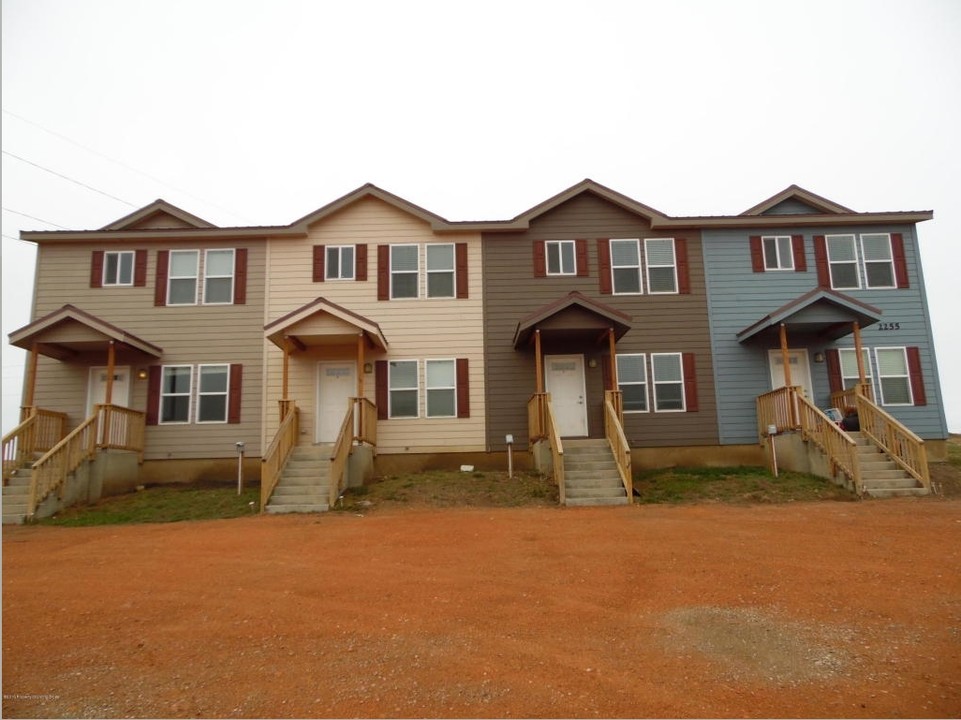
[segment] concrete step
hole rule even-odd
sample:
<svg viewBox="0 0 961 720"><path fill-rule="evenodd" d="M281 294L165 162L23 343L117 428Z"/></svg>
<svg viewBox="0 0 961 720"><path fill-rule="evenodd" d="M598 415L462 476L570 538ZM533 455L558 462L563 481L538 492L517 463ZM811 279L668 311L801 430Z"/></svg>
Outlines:
<svg viewBox="0 0 961 720"><path fill-rule="evenodd" d="M580 476L576 475L572 476L565 473L565 484L567 489L578 487L588 488L607 487L618 488L623 486L619 475L612 476L610 475L603 476L591 475Z"/></svg>
<svg viewBox="0 0 961 720"><path fill-rule="evenodd" d="M329 485L315 486L288 486L279 486L275 489L271 499L271 503L275 499L279 502L284 502L293 497L315 497L326 501L329 495Z"/></svg>
<svg viewBox="0 0 961 720"><path fill-rule="evenodd" d="M568 500L572 498L615 498L622 497L626 498L626 490L622 487L618 488L604 487L574 487L576 488L567 487L565 493Z"/></svg>
<svg viewBox="0 0 961 720"><path fill-rule="evenodd" d="M628 498L625 496L620 498L608 497L599 498L585 497L576 497L572 498L568 497L565 504L572 507L595 506L607 506L628 505Z"/></svg>
<svg viewBox="0 0 961 720"><path fill-rule="evenodd" d="M917 482L901 469L875 470L866 473L862 467L862 483L868 483L874 481L902 479L908 479L913 483Z"/></svg>
<svg viewBox="0 0 961 720"><path fill-rule="evenodd" d="M917 488L918 484L916 480L909 476L902 476L894 478L862 478L862 482L866 489L888 489L911 488Z"/></svg>
<svg viewBox="0 0 961 720"><path fill-rule="evenodd" d="M285 504L281 505L267 505L266 512L273 514L300 513L310 513L325 512L329 510L329 506L326 502L324 503Z"/></svg>
<svg viewBox="0 0 961 720"><path fill-rule="evenodd" d="M929 494L929 489L922 487L915 487L911 488L889 488L885 489L877 488L870 488L865 490L866 495L873 498L885 498L911 496L925 496Z"/></svg>

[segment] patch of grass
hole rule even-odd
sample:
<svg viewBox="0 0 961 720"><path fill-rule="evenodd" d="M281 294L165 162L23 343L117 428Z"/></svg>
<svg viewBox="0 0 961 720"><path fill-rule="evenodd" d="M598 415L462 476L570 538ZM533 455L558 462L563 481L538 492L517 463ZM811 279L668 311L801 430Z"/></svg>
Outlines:
<svg viewBox="0 0 961 720"><path fill-rule="evenodd" d="M827 480L807 474L781 471L776 479L766 468L745 466L716 468L675 468L644 471L635 474L634 485L637 503L688 503L707 502L730 503L779 503L795 501L838 500L854 500L854 494Z"/></svg>
<svg viewBox="0 0 961 720"><path fill-rule="evenodd" d="M238 497L235 486L219 485L163 485L148 487L142 491L106 498L93 505L72 507L52 517L39 520L37 524L73 527L141 523L158 523L229 518L251 515L259 511L260 493L259 487L248 488Z"/></svg>

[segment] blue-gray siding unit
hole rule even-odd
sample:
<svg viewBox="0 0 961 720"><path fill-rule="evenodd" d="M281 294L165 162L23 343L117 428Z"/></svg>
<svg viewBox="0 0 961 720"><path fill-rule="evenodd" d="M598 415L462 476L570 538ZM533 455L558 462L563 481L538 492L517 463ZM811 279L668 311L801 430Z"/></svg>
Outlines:
<svg viewBox="0 0 961 720"><path fill-rule="evenodd" d="M918 406L882 405L884 409L924 439L945 439L948 434L942 403L930 323L914 225L819 226L783 227L783 214L769 228L731 229L706 229L702 231L704 259L721 445L757 442L756 397L772 389L768 352L779 347L776 337L740 343L736 335L780 307L819 287L813 237L833 234L902 233L909 288L841 290L844 295L881 310L881 321L862 329L862 346L870 350L872 366L876 366L875 348L917 347L927 404ZM750 237L761 235L802 235L807 271L753 271ZM831 403L827 362L815 362L815 354L834 348L853 348L855 339L849 334L833 342L788 332L788 345L792 349L807 350L815 404L823 408ZM877 373L875 368L874 381L877 396ZM811 314L825 310L812 308Z"/></svg>

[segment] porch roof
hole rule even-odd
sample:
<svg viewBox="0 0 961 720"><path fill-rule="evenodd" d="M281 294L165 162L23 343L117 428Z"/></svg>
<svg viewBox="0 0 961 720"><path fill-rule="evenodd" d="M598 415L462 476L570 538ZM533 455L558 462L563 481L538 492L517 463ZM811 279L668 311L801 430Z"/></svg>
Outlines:
<svg viewBox="0 0 961 720"><path fill-rule="evenodd" d="M289 338L301 349L312 346L343 344L356 341L357 334L362 334L373 347L386 351L389 343L377 323L363 316L353 312L322 297L318 297L313 301L273 321L265 326L265 336L283 350L285 338Z"/></svg>
<svg viewBox="0 0 961 720"><path fill-rule="evenodd" d="M737 333L737 339L741 343L756 339L771 339L777 336L782 323L793 333L809 334L828 341L835 340L853 332L852 323L856 322L863 328L879 321L883 313L880 309L833 290L822 288L817 288L781 306L748 327Z"/></svg>
<svg viewBox="0 0 961 720"><path fill-rule="evenodd" d="M543 331L562 333L569 337L581 335L598 343L607 340L607 329L613 329L617 340L624 336L632 327L632 317L614 308L590 298L576 291L572 291L567 295L536 310L521 320L516 327L513 342L515 350L529 343L535 331L539 329Z"/></svg>
<svg viewBox="0 0 961 720"><path fill-rule="evenodd" d="M30 351L35 344L40 354L59 360L64 360L83 352L104 350L112 340L117 350L131 350L153 358L160 358L163 354L163 349L72 305L68 304L9 334L9 344Z"/></svg>

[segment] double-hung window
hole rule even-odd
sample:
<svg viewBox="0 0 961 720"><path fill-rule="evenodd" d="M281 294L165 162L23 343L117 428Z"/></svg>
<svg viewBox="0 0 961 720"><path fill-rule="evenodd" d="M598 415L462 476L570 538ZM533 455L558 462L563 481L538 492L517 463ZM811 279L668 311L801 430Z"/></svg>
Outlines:
<svg viewBox="0 0 961 720"><path fill-rule="evenodd" d="M426 246L427 298L455 298L455 248L453 244L431 244Z"/></svg>
<svg viewBox="0 0 961 720"><path fill-rule="evenodd" d="M197 416L197 423L227 423L228 403L229 375L230 366L225 364L216 365L200 365L198 369Z"/></svg>
<svg viewBox="0 0 961 720"><path fill-rule="evenodd" d="M622 394L623 412L648 412L648 398L646 360L645 354L624 354L616 356L618 387Z"/></svg>
<svg viewBox="0 0 961 720"><path fill-rule="evenodd" d="M162 371L161 386L160 423L188 423L190 419L190 409L192 389L192 365L184 366L163 366Z"/></svg>
<svg viewBox="0 0 961 720"><path fill-rule="evenodd" d="M678 292L675 247L673 238L657 238L653 239L645 239L645 254L647 269L647 286L649 294L669 294Z"/></svg>
<svg viewBox="0 0 961 720"><path fill-rule="evenodd" d="M857 354L855 349L845 348L839 350L839 358L842 381L842 385L844 389L849 389L858 384L860 379L857 361ZM866 382L872 383L872 374L869 353L866 348L862 350L862 362L865 374Z"/></svg>
<svg viewBox="0 0 961 720"><path fill-rule="evenodd" d="M865 287L870 288L896 288L894 264L890 235L886 233L878 234L861 234L861 248L864 268Z"/></svg>
<svg viewBox="0 0 961 720"><path fill-rule="evenodd" d="M855 235L827 235L826 243L831 285L832 289L860 289L860 284L858 270L858 263Z"/></svg>
<svg viewBox="0 0 961 720"><path fill-rule="evenodd" d="M457 417L456 396L456 369L454 360L425 360L426 417Z"/></svg>
<svg viewBox="0 0 961 720"><path fill-rule="evenodd" d="M682 353L656 353L651 355L653 389L654 393L654 410L660 412L685 411L683 366L682 365Z"/></svg>
<svg viewBox="0 0 961 720"><path fill-rule="evenodd" d="M325 270L325 280L354 280L355 276L355 249L353 245L345 246L329 246L325 248L326 255Z"/></svg>
<svg viewBox="0 0 961 720"><path fill-rule="evenodd" d="M390 245L390 295L391 299L418 298L419 266L419 245Z"/></svg>
<svg viewBox="0 0 961 720"><path fill-rule="evenodd" d="M549 241L545 242L546 260L546 274L550 276L565 275L576 275L576 253L574 240L564 240L560 241Z"/></svg>
<svg viewBox="0 0 961 720"><path fill-rule="evenodd" d="M791 236L762 236L762 243L764 258L764 266L765 270L773 271L778 270L794 270L794 261L792 241Z"/></svg>
<svg viewBox="0 0 961 720"><path fill-rule="evenodd" d="M410 361L389 361L388 366L389 418L417 418L419 413L418 378L418 363L415 359Z"/></svg>
<svg viewBox="0 0 961 720"><path fill-rule="evenodd" d="M193 305L197 303L197 293L199 258L199 250L171 250L169 257L169 273L167 295L167 305Z"/></svg>
<svg viewBox="0 0 961 720"><path fill-rule="evenodd" d="M612 286L614 294L640 294L642 290L640 248L638 239L611 239L610 244Z"/></svg>
<svg viewBox="0 0 961 720"><path fill-rule="evenodd" d="M914 402L912 394L907 355L904 347L897 348L876 348L875 352L877 363L878 377L881 394L881 405L910 405Z"/></svg>
<svg viewBox="0 0 961 720"><path fill-rule="evenodd" d="M102 286L132 286L134 282L134 261L135 255L134 251L110 251L103 254L104 259L103 268Z"/></svg>
<svg viewBox="0 0 961 720"><path fill-rule="evenodd" d="M205 250L204 269L204 281L203 304L229 304L233 302L234 287L234 249L229 249Z"/></svg>

